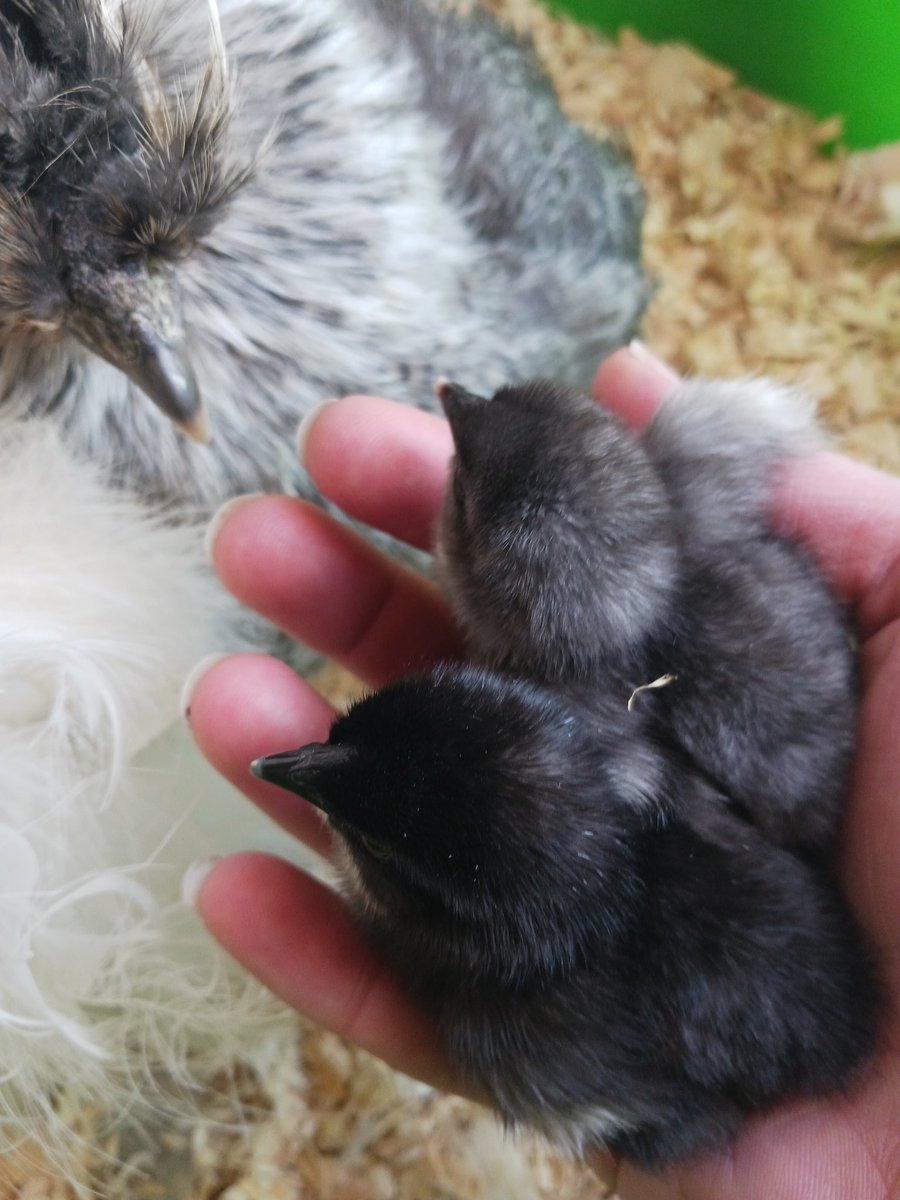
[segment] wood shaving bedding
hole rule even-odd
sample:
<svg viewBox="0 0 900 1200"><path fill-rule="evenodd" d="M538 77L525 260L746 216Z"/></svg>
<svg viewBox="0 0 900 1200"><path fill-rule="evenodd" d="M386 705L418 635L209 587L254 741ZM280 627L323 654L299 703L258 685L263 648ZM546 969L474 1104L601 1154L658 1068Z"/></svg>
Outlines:
<svg viewBox="0 0 900 1200"><path fill-rule="evenodd" d="M642 334L649 345L683 372L725 376L769 374L807 389L817 398L824 421L848 453L900 472L900 250L884 243L892 228L896 151L867 164L837 148L827 157L821 149L839 138L839 122L822 121L738 85L730 72L680 45L651 46L627 31L611 43L568 21L555 20L533 0L487 0L488 7L529 36L554 79L567 113L593 130L626 142L646 188L645 259L657 286ZM34 1147L23 1147L0 1162L0 1200L74 1200L89 1183L107 1200L532 1200L602 1200L610 1191L591 1171L553 1155L536 1140L508 1138L485 1109L408 1080L341 1040L299 1021L292 1032L278 1035L226 1086L215 1080L188 1123L162 1126L137 1149L107 1129L111 1114L73 1109L71 1121L83 1137L83 1162L62 1179ZM321 686L343 703L358 685L334 671ZM252 1117L235 1120L237 1098Z"/></svg>
<svg viewBox="0 0 900 1200"><path fill-rule="evenodd" d="M536 49L559 86L563 106L570 115L601 135L623 133L646 191L645 262L658 287L643 326L644 341L682 372L732 377L765 373L802 387L818 399L821 418L849 454L900 472L900 249L884 240L898 233L895 205L900 184L900 147L849 156L837 145L828 156L821 151L839 139L840 120L815 121L810 115L738 85L732 73L682 45L652 46L626 30L614 44L538 11L530 0L491 0L488 6L534 37ZM876 247L855 244L878 237Z"/></svg>
<svg viewBox="0 0 900 1200"><path fill-rule="evenodd" d="M842 187L830 219L830 227L837 235L861 244L875 244L900 241L900 143L892 143L870 151L861 151L851 155L847 161Z"/></svg>

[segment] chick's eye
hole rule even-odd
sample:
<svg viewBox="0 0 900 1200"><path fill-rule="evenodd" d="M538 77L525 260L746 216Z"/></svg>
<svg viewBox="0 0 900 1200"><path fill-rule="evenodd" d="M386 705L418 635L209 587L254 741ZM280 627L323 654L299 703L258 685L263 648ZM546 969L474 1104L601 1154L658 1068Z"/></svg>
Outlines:
<svg viewBox="0 0 900 1200"><path fill-rule="evenodd" d="M469 507L466 488L458 465L452 475L451 484L453 503L457 519L462 525L468 524Z"/></svg>
<svg viewBox="0 0 900 1200"><path fill-rule="evenodd" d="M378 860L385 860L391 856L391 851L389 846L385 841L368 834L357 832L356 837L360 844L370 856Z"/></svg>

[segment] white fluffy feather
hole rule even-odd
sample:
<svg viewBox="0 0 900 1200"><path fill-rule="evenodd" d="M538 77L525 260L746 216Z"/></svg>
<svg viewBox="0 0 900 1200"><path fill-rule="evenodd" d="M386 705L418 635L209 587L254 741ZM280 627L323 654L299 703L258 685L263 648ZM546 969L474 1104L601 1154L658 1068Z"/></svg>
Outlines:
<svg viewBox="0 0 900 1200"><path fill-rule="evenodd" d="M195 1068L227 1064L277 1010L273 1002L226 963L196 919L178 902L181 874L195 857L250 845L282 848L277 833L200 758L179 718L177 704L182 681L195 661L219 642L230 602L205 568L199 528L168 526L133 500L102 488L90 468L71 459L47 424L0 418L0 929L0 1145L35 1132L45 1141L66 1134L54 1115L53 1096L61 1088L85 1103L132 1104L162 1074L185 1084Z"/></svg>

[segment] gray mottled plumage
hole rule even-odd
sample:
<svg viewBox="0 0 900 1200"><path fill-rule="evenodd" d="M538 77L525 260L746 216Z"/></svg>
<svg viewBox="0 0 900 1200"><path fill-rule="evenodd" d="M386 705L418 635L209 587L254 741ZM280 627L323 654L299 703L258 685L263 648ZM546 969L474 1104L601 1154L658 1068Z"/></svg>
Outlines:
<svg viewBox="0 0 900 1200"><path fill-rule="evenodd" d="M221 40L205 6L162 0L30 0L0 0L0 400L22 412L51 415L77 452L107 464L112 478L150 496L204 510L235 491L295 485L291 437L302 415L325 398L354 390L378 391L415 404L429 404L434 375L450 372L492 382L545 371L584 381L602 354L631 335L647 293L638 261L641 197L630 167L617 152L567 123L530 53L479 11L463 18L428 0L222 0ZM177 433L160 409L199 433L198 388L213 427L212 445L195 445Z"/></svg>
<svg viewBox="0 0 900 1200"><path fill-rule="evenodd" d="M524 1121L572 1147L606 1146L650 1169L725 1145L747 1115L783 1099L843 1088L873 1047L876 994L866 952L846 906L824 873L770 842L732 813L716 790L680 757L656 743L649 714L630 713L613 696L578 696L474 667L450 667L395 684L353 706L332 728L328 742L257 761L255 772L308 798L328 815L346 850L348 893L365 935L438 1021L448 1055L469 1085L489 1096L508 1122Z"/></svg>
<svg viewBox="0 0 900 1200"><path fill-rule="evenodd" d="M809 411L796 396L767 383L687 383L667 402L640 436L583 396L558 385L540 382L501 390L488 402L448 385L441 389L458 450L439 528L440 576L477 661L554 684L588 683L627 702L634 690L670 674L672 682L637 694L634 704L655 714L663 730L771 839L816 853L831 850L848 781L855 734L856 699L854 658L844 614L803 549L772 532L766 504L776 463L811 444Z"/></svg>

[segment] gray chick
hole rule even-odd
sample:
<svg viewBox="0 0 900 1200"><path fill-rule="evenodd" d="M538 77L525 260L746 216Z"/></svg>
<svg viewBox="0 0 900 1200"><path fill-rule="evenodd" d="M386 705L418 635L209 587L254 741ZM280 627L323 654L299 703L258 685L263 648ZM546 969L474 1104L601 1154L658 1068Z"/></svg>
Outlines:
<svg viewBox="0 0 900 1200"><path fill-rule="evenodd" d="M469 1086L488 1096L509 1123L526 1122L573 1148L607 1146L650 1170L727 1144L747 1115L784 1099L844 1089L873 1049L878 992L862 937L827 873L772 844L732 813L703 777L655 743L646 714L629 713L611 694L595 696L588 708L574 695L467 664L400 681L353 705L332 727L328 741L256 761L255 773L308 799L326 813L346 853L345 887L364 934L436 1020L449 1058Z"/></svg>
<svg viewBox="0 0 900 1200"><path fill-rule="evenodd" d="M477 661L552 685L589 685L656 716L660 732L773 841L792 849L826 856L832 849L848 781L855 736L856 689L855 662L845 615L803 549L774 533L767 522L766 506L774 465L809 444L810 417L797 398L765 382L684 384L639 436L578 392L546 381L502 389L488 402L449 384L439 388L457 450L438 532L438 558L442 582Z"/></svg>
<svg viewBox="0 0 900 1200"><path fill-rule="evenodd" d="M428 0L222 0L220 11L164 0L0 0L0 399L20 412L53 417L76 452L105 463L111 479L146 496L204 512L235 491L296 486L291 437L301 416L326 398L355 390L378 391L411 403L428 403L434 376L451 369L492 383L546 371L584 382L601 357L632 334L648 293L639 263L640 189L624 156L569 124L529 51L478 10L465 17ZM172 421L203 441L208 431L200 400L206 400L213 443L196 445L176 432Z"/></svg>

